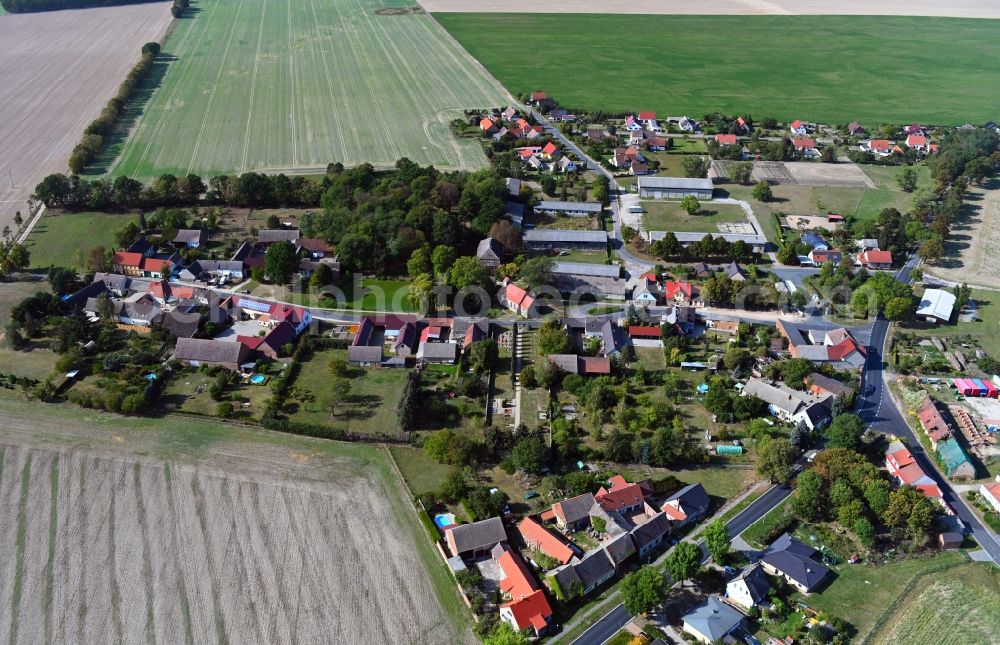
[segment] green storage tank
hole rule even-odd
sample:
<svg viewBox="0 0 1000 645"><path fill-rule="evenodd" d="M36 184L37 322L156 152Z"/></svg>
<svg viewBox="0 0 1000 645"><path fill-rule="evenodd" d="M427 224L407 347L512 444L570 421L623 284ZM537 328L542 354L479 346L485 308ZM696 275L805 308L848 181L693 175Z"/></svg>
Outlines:
<svg viewBox="0 0 1000 645"><path fill-rule="evenodd" d="M742 446L728 445L717 445L716 448L716 453L720 455L741 455L744 451Z"/></svg>

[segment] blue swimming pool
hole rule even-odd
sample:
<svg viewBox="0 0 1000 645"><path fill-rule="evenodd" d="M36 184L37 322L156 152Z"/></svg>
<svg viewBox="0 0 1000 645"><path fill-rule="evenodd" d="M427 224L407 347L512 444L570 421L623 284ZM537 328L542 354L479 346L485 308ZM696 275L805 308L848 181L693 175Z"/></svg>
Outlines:
<svg viewBox="0 0 1000 645"><path fill-rule="evenodd" d="M250 378L250 382L254 384L259 384L263 383L267 380L266 376L259 374L255 374Z"/></svg>
<svg viewBox="0 0 1000 645"><path fill-rule="evenodd" d="M148 373L145 377L147 380L152 381L157 379L157 375L154 373Z"/></svg>
<svg viewBox="0 0 1000 645"><path fill-rule="evenodd" d="M455 523L454 519L454 515L449 513L450 514L439 514L434 517L434 523L440 530Z"/></svg>

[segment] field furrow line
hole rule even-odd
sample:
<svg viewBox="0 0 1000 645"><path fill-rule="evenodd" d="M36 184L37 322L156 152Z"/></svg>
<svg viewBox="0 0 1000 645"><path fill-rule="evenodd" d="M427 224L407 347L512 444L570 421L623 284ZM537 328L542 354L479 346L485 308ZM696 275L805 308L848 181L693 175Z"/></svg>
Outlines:
<svg viewBox="0 0 1000 645"><path fill-rule="evenodd" d="M20 486L18 490L18 498L16 514L6 516L16 518L16 529L14 545L13 571L12 586L10 593L9 611L10 621L7 642L12 643L17 643L20 614L20 603L24 580L24 561L27 526L27 506L29 485L30 481L32 457L30 452L26 455L20 474Z"/></svg>
<svg viewBox="0 0 1000 645"><path fill-rule="evenodd" d="M254 551L246 521L246 514L242 512L242 501L246 487L256 487L256 483L239 482L233 486L227 480L223 486L225 506L230 515L233 529L233 538L230 542L234 559L234 566L228 570L237 576L237 584L233 585L239 590L240 599L250 608L245 610L255 627L256 640L263 642L279 642L271 636L271 631L265 623L268 619L267 607L263 607L266 584L257 566L257 560L260 555ZM247 621L243 621L244 628L249 627Z"/></svg>
<svg viewBox="0 0 1000 645"><path fill-rule="evenodd" d="M265 584L264 589L268 596L271 609L270 614L273 618L272 628L268 635L271 641L290 642L294 641L294 634L292 624L292 611L289 597L293 591L288 582L286 563L289 556L287 544L278 541L277 535L288 536L288 521L286 515L281 514L282 508L275 503L278 486L258 486L249 500L249 507L245 509L244 517L269 518L269 522L248 522L247 526L255 538L255 549L264 556L257 559L258 566L262 569L262 579L271 583ZM268 498L263 507L260 498L266 494Z"/></svg>
<svg viewBox="0 0 1000 645"><path fill-rule="evenodd" d="M34 643L43 641L46 627L45 602L52 497L51 479L57 452L33 452L27 491L27 509L23 545L23 583L21 587L20 604L17 613L17 637L10 642Z"/></svg>
<svg viewBox="0 0 1000 645"><path fill-rule="evenodd" d="M44 627L44 642L53 642L53 605L56 547L58 536L58 524L60 459L58 454L53 457L50 473L50 490L49 523L47 541L47 555L45 567L43 601Z"/></svg>
<svg viewBox="0 0 1000 645"><path fill-rule="evenodd" d="M139 175L140 170L155 142L161 144L158 140L164 124L164 120L168 113L168 108L180 87L184 86L189 71L198 68L197 61L192 59L185 60L180 52L186 52L188 40L195 31L199 31L199 36L191 51L197 51L203 40L208 30L205 25L210 22L221 3L215 1L211 13L199 24L197 23L187 30L177 49L177 55L182 64L182 69L178 71L174 67L173 85L160 112L139 158L135 163L130 176L134 178ZM129 139L123 147L118 163L122 164L128 158L133 139L144 125L145 115L135 125ZM165 86L171 79L170 71L163 79L163 83L150 98L147 104L147 110L154 105L154 101L163 90Z"/></svg>
<svg viewBox="0 0 1000 645"><path fill-rule="evenodd" d="M339 94L336 90L333 76L330 69L329 56L323 54L323 48L319 49L319 57L322 62L322 68L325 74L331 104L337 102L338 97L342 97L346 106L347 98L346 94ZM337 139L341 145L340 156L345 161L351 157L347 152L347 147L340 119L340 114L334 109L330 114L334 123L337 133ZM331 54L337 49L333 38L322 34L320 28L321 23L317 13L315 0L309 0L313 19L313 25L316 31L317 42L328 39L330 43L330 50ZM339 20L342 29L345 25L343 18L338 12L335 17L331 19L330 23ZM355 131L355 141L360 149L360 145ZM312 155L306 155L309 160L313 160ZM308 124L308 111L306 111L307 119ZM336 158L336 150L333 154Z"/></svg>
<svg viewBox="0 0 1000 645"><path fill-rule="evenodd" d="M292 0L288 0L286 7L287 24L288 66L289 81L291 85L291 90L289 94L289 123L292 146L291 164L293 167L297 166L299 157L295 115L295 98L298 92L297 81L294 64L295 60L295 50L293 46L292 11Z"/></svg>
<svg viewBox="0 0 1000 645"><path fill-rule="evenodd" d="M190 174L195 163L205 131L207 127L215 96L228 58L236 28L239 23L239 17L244 5L244 0L240 0L235 16L231 24L226 47L220 60L218 70L209 96L208 103L203 115L199 132L195 140L194 146L187 169Z"/></svg>
<svg viewBox="0 0 1000 645"><path fill-rule="evenodd" d="M138 546L141 551L141 579L144 587L146 603L144 634L147 642L155 645L156 641L154 602L155 593L154 586L154 573L151 555L150 533L148 525L147 512L140 473L141 465L137 461L133 466L133 478L134 495L130 496L135 500L136 514L139 529Z"/></svg>
<svg viewBox="0 0 1000 645"><path fill-rule="evenodd" d="M240 172L246 172L250 140L251 128L253 112L253 105L255 94L255 89L260 62L260 50L263 39L264 25L267 7L267 0L263 0L261 11L261 18L258 33L257 45L250 89L250 93L248 103L246 133L244 145L242 162Z"/></svg>
<svg viewBox="0 0 1000 645"><path fill-rule="evenodd" d="M165 508L163 512L163 521L157 529L168 543L168 554L167 561L171 570L165 574L173 576L173 583L178 597L179 611L183 627L183 640L186 645L194 645L195 641L193 631L191 609L181 565L182 553L186 556L191 555L187 551L179 548L177 536L177 531L181 525L181 520L178 514L174 498L173 473L170 463L164 463L163 472L163 492L162 496L165 502Z"/></svg>
<svg viewBox="0 0 1000 645"><path fill-rule="evenodd" d="M199 482L199 478L196 473L192 477L191 482L200 536L205 546L205 560L211 584L211 598L215 622L215 631L218 636L220 643L229 643L230 639L223 612L220 603L220 570L211 554L212 542L210 538L215 533L209 530L209 524L206 511L206 501L204 492Z"/></svg>
<svg viewBox="0 0 1000 645"><path fill-rule="evenodd" d="M125 634L122 613L122 601L121 590L118 577L118 555L116 526L117 516L118 491L125 476L124 463L118 476L114 478L114 484L112 488L107 522L108 526L107 538L108 550L107 572L108 576L111 616L111 625L116 643L123 643Z"/></svg>

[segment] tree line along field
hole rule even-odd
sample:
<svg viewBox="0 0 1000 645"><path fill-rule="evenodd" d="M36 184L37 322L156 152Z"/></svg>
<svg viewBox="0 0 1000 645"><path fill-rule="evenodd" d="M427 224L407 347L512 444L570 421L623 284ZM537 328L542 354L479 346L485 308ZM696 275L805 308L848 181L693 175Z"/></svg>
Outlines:
<svg viewBox="0 0 1000 645"><path fill-rule="evenodd" d="M473 61L429 15L409 10L413 3L399 0L218 0L192 3L191 18L179 20L163 47L163 58L170 65L126 141L113 144L104 159L120 153L114 172L145 180L163 173L209 175L244 171L307 172L325 168L329 162L391 166L400 157L445 168L478 168L486 163L476 141L460 142L451 135L448 122L467 108L504 105L509 101L505 90Z"/></svg>
<svg viewBox="0 0 1000 645"><path fill-rule="evenodd" d="M979 62L1000 57L1000 22L994 20L894 17L798 16L666 16L439 13L434 17L509 90L516 94L542 89L568 108L620 112L655 109L660 115L700 115L711 112L837 123L856 121L869 124L917 121L945 124L981 123L999 117L995 99L1000 69ZM542 38L547 65L518 54L535 50Z"/></svg>
<svg viewBox="0 0 1000 645"><path fill-rule="evenodd" d="M471 639L450 576L417 524L401 486L380 449L229 427L208 421L126 418L28 402L0 392L0 510L6 518L0 528L0 631L10 643L65 642L146 642L193 643L350 642L358 639L400 642L455 643Z"/></svg>

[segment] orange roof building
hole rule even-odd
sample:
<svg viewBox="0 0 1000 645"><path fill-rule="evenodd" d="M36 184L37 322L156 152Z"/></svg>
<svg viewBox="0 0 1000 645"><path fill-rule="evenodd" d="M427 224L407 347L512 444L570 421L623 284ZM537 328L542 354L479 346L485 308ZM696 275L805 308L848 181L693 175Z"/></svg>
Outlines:
<svg viewBox="0 0 1000 645"><path fill-rule="evenodd" d="M536 549L546 555L555 559L561 564L566 564L571 560L574 554L572 550L561 540L532 518L528 516L518 524L518 530L527 547Z"/></svg>
<svg viewBox="0 0 1000 645"><path fill-rule="evenodd" d="M495 546L492 553L504 576L500 583L500 591L511 600L500 605L500 618L519 631L532 627L537 635L547 628L553 613L544 592L539 586L521 558L503 544Z"/></svg>
<svg viewBox="0 0 1000 645"><path fill-rule="evenodd" d="M716 134L715 140L718 144L723 145L735 145L737 142L737 136L734 134Z"/></svg>

